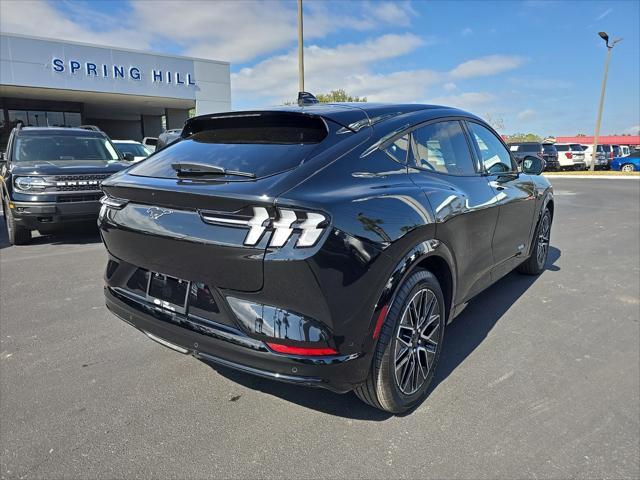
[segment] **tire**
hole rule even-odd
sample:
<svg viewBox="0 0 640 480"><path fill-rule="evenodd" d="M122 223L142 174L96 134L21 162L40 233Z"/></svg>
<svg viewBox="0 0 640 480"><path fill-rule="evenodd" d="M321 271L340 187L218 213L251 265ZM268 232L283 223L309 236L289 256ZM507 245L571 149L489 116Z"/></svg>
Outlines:
<svg viewBox="0 0 640 480"><path fill-rule="evenodd" d="M431 272L420 269L412 274L402 283L385 319L375 351L371 368L367 380L355 389L356 395L364 402L378 409L396 414L404 412L418 405L427 397L429 389L442 349L445 324L445 306L444 297L439 282ZM417 330L412 312L419 311ZM399 366L396 374L396 360Z"/></svg>
<svg viewBox="0 0 640 480"><path fill-rule="evenodd" d="M3 201L3 211L7 230L8 240L11 245L23 245L29 243L31 239L31 230L25 228L16 224L15 220L11 211L8 207L7 203Z"/></svg>
<svg viewBox="0 0 640 480"><path fill-rule="evenodd" d="M534 245L529 258L517 267L518 272L529 275L540 275L545 269L550 238L552 219L550 211L546 208L536 228L532 242Z"/></svg>
<svg viewBox="0 0 640 480"><path fill-rule="evenodd" d="M621 171L624 172L628 173L630 172L634 172L635 170L634 166L631 164L624 164L623 166L622 164Z"/></svg>

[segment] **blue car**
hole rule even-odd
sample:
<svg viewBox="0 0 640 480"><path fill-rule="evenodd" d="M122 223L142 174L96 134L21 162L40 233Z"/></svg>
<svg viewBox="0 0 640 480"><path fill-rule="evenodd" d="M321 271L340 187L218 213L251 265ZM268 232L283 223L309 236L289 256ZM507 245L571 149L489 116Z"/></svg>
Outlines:
<svg viewBox="0 0 640 480"><path fill-rule="evenodd" d="M611 170L615 170L619 171L628 172L640 171L640 151L636 151L625 157L616 157L612 160L611 165Z"/></svg>

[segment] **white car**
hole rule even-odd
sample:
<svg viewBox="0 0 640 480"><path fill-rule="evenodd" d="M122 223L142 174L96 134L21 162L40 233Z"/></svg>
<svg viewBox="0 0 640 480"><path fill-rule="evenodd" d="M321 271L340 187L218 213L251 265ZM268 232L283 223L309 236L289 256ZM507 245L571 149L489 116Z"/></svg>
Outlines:
<svg viewBox="0 0 640 480"><path fill-rule="evenodd" d="M146 146L139 142L131 140L112 140L112 142L117 149L125 159L131 161L138 162L145 159L152 153Z"/></svg>
<svg viewBox="0 0 640 480"><path fill-rule="evenodd" d="M144 137L142 141L142 143L150 152L154 152L155 151L158 139L157 137Z"/></svg>
<svg viewBox="0 0 640 480"><path fill-rule="evenodd" d="M604 149L603 149L602 145L598 145L598 151L596 157L596 168L606 168L608 164ZM585 154L585 162L588 169L590 169L593 161L593 144L582 144L583 149Z"/></svg>
<svg viewBox="0 0 640 480"><path fill-rule="evenodd" d="M555 145L558 152L558 159L561 169L582 170L586 169L585 154L581 145L579 144L557 143Z"/></svg>

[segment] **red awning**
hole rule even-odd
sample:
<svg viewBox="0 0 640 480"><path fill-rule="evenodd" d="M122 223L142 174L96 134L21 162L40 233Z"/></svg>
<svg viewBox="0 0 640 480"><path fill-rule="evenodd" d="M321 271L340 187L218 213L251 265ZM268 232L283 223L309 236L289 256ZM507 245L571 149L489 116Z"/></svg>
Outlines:
<svg viewBox="0 0 640 480"><path fill-rule="evenodd" d="M598 143L601 144L626 145L640 145L640 135L606 135L598 137ZM568 143L589 144L593 144L593 136L567 136L563 137L559 136L556 139L556 143Z"/></svg>

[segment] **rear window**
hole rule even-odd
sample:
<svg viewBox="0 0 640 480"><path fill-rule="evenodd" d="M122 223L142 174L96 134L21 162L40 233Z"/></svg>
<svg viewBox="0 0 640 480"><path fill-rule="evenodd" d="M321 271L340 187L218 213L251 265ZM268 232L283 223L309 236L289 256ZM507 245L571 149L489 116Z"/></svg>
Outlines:
<svg viewBox="0 0 640 480"><path fill-rule="evenodd" d="M577 144L571 144L570 146L573 151L577 151L580 152L584 150L582 146L583 145Z"/></svg>
<svg viewBox="0 0 640 480"><path fill-rule="evenodd" d="M544 153L551 154L555 154L557 153L557 149L554 145L548 144L543 144L543 149Z"/></svg>
<svg viewBox="0 0 640 480"><path fill-rule="evenodd" d="M141 156L145 157L149 156L151 152L142 144L134 143L114 142L114 144L120 153L124 154L126 153L130 153L135 156Z"/></svg>
<svg viewBox="0 0 640 480"><path fill-rule="evenodd" d="M570 146L568 145L560 145L556 144L556 147L557 151L561 152L565 152L570 150Z"/></svg>
<svg viewBox="0 0 640 480"><path fill-rule="evenodd" d="M167 147L128 171L133 175L166 178L177 178L177 174L171 164L195 162L221 168L227 171L236 171L254 174L258 178L282 172L298 166L307 159L327 135L327 126L321 118L295 113L266 112L254 114L241 114L230 116L197 118L187 123L183 133L186 137Z"/></svg>
<svg viewBox="0 0 640 480"><path fill-rule="evenodd" d="M518 151L521 152L539 152L540 150L540 145L538 144L522 144L518 146Z"/></svg>
<svg viewBox="0 0 640 480"><path fill-rule="evenodd" d="M118 161L119 157L113 145L104 137L76 135L51 135L21 135L17 137L12 160L16 162L49 161L96 160Z"/></svg>

